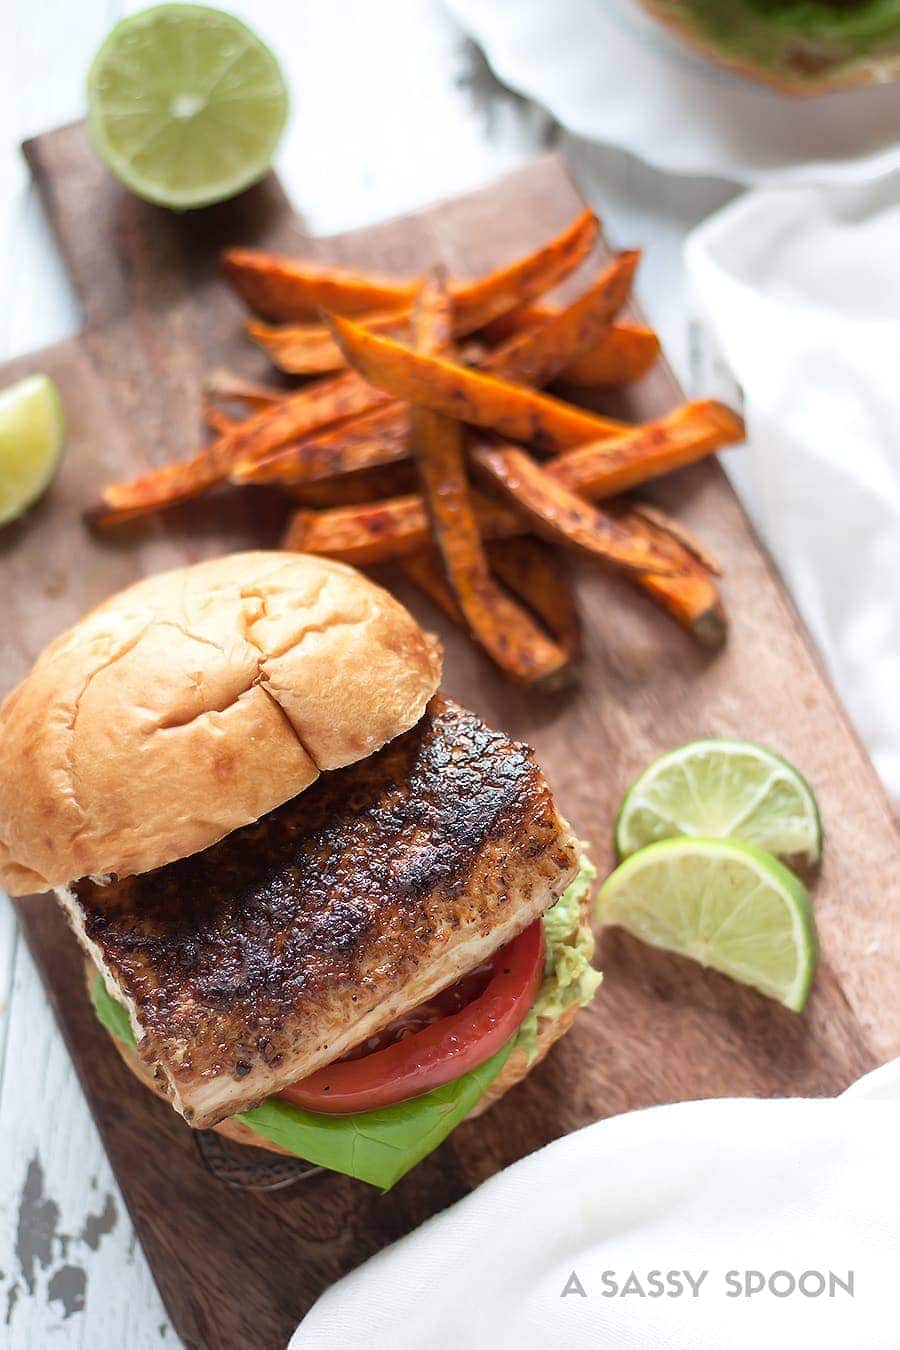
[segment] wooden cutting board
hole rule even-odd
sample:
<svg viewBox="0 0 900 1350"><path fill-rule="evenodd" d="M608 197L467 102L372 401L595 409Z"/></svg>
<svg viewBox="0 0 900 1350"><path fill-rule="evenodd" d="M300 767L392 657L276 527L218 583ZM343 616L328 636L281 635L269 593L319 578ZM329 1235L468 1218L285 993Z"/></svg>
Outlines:
<svg viewBox="0 0 900 1350"><path fill-rule="evenodd" d="M773 745L801 767L818 792L827 834L827 859L814 887L823 958L808 1010L801 1017L684 960L652 951L613 931L602 936L598 958L607 978L593 1007L539 1069L485 1118L466 1126L386 1196L330 1173L270 1195L230 1191L199 1166L189 1131L170 1109L137 1088L87 1006L77 948L53 902L32 897L18 903L20 918L162 1295L180 1335L190 1347L281 1347L314 1298L339 1276L512 1161L586 1122L635 1107L681 1099L723 1095L832 1094L900 1049L900 964L897 948L898 840L886 798L775 571L714 462L679 472L651 494L705 538L727 565L724 592L733 627L726 651L711 658L627 584L585 566L577 578L586 631L585 661L577 689L552 698L509 688L473 647L413 592L402 597L447 643L446 689L495 724L534 745L563 806L603 870L611 863L610 828L619 796L638 770L668 746L702 735L734 734ZM103 482L191 452L200 441L200 379L217 364L271 379L264 360L241 336L241 310L216 275L216 254L226 243L263 244L343 262L411 272L443 259L454 271L479 273L535 245L567 223L580 202L559 158L544 157L481 191L374 228L327 240L309 240L273 178L231 204L179 217L134 200L102 172L77 124L28 142L26 153L86 316L83 335L0 369L0 383L42 369L59 382L70 423L69 448L58 480L39 507L1 536L2 693L24 674L41 646L92 603L143 573L235 548L276 544L285 509L277 498L253 489L187 507L100 541L84 531L79 513ZM664 365L608 408L638 421L663 413L683 397Z"/></svg>

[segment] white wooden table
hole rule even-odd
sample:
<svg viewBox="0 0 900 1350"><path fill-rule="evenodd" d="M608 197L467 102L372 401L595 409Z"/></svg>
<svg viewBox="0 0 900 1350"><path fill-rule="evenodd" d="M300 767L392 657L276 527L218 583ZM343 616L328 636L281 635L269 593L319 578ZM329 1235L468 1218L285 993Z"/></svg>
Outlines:
<svg viewBox="0 0 900 1350"><path fill-rule="evenodd" d="M691 226L734 194L727 184L665 178L622 154L561 135L545 113L500 90L477 53L434 0L252 0L240 5L220 0L268 39L284 65L293 98L293 118L278 163L282 178L314 233L327 233L374 221L484 182L552 143L564 149L582 189L603 215L612 240L648 249L637 288L677 367L685 373L687 344L680 266L680 243ZM41 1350L50 1345L98 1350L135 1350L177 1343L139 1247L47 1003L6 899L0 895L0 1346ZM84 77L93 52L115 19L144 5L117 0L6 0L0 20L0 254L0 357L12 357L78 331L79 316L18 152L21 139L82 115Z"/></svg>

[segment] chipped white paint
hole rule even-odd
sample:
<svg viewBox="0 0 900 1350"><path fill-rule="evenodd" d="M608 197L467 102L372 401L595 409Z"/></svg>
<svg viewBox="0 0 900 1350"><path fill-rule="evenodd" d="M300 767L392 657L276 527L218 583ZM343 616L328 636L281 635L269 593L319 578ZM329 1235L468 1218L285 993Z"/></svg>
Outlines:
<svg viewBox="0 0 900 1350"><path fill-rule="evenodd" d="M312 231L329 232L350 228L476 186L520 162L545 145L552 129L545 113L503 93L434 0L250 0L225 6L249 20L271 42L284 63L293 96L293 119L280 162L282 176ZM4 898L0 895L0 1345L17 1350L40 1350L49 1345L97 1350L140 1350L176 1344L36 975ZM83 78L93 51L115 17L142 4L110 0L7 0L0 23L0 255L16 264L4 267L0 293L0 358L30 351L77 330L78 313L17 150L18 140L81 115ZM618 152L560 138L583 189L603 213L612 239L650 247L638 286L679 367L684 369L686 348L680 278L680 246L686 230L731 194L723 185L668 180Z"/></svg>
<svg viewBox="0 0 900 1350"><path fill-rule="evenodd" d="M0 1130L3 1164L0 1174L0 1271L0 1344L36 1348L49 1344L49 1332L58 1330L64 1344L89 1350L112 1345L138 1350L176 1341L172 1332L162 1332L168 1321L141 1251L134 1242L130 1224L65 1049L47 1010L37 974L26 951L19 949L8 1022L9 1051L0 1094Z"/></svg>

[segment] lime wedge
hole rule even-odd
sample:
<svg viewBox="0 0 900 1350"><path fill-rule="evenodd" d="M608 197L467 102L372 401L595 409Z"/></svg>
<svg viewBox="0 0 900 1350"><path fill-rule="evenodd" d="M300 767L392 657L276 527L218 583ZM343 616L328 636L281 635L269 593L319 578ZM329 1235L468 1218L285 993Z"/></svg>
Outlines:
<svg viewBox="0 0 900 1350"><path fill-rule="evenodd" d="M0 391L0 526L18 518L47 488L58 466L65 434L65 426L61 402L56 386L46 375L38 374L26 378Z"/></svg>
<svg viewBox="0 0 900 1350"><path fill-rule="evenodd" d="M818 956L818 944L809 895L799 879L775 858L754 846L736 841L678 838L651 844L622 863L604 884L598 895L598 915L604 923L617 925L647 943L694 959L756 989L797 1012L805 1005Z"/></svg>
<svg viewBox="0 0 900 1350"><path fill-rule="evenodd" d="M749 742L709 738L678 747L655 761L634 783L622 801L615 827L616 850L620 859L657 840L678 835L742 839L779 856L804 858L812 864L821 857L822 833L817 803L808 784L794 767L773 752Z"/></svg>
<svg viewBox="0 0 900 1350"><path fill-rule="evenodd" d="M278 63L267 47L243 23L218 10L192 5L171 4L154 7L124 20L115 26L94 58L88 77L88 125L95 148L111 172L140 197L178 210L198 207L229 198L261 178L269 166L287 117L288 95Z"/></svg>

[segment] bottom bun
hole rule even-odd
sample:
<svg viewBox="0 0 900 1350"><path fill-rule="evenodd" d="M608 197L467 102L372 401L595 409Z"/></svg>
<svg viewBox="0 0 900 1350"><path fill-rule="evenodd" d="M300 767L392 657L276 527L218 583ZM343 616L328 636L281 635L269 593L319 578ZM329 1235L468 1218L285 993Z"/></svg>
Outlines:
<svg viewBox="0 0 900 1350"><path fill-rule="evenodd" d="M636 0L640 6L701 55L733 72L764 84L783 94L798 97L810 97L838 90L887 82L900 77L900 54L862 56L823 66L819 71L774 69L728 48L720 46L700 29L690 13L678 14L673 11L670 0Z"/></svg>
<svg viewBox="0 0 900 1350"><path fill-rule="evenodd" d="M529 1056L523 1047L514 1048L501 1071L468 1114L467 1119L473 1119L491 1107L509 1090L524 1079L547 1054L552 1047L571 1027L580 1008L576 1001L555 1017L538 1017L535 1051ZM234 1118L228 1118L212 1127L217 1133L237 1143L259 1148L285 1156L296 1156L289 1151L255 1133L251 1128ZM111 1039L125 1064L144 1086L170 1105L165 1089L132 1046L111 1035ZM86 980L89 994L98 971L91 961L85 960ZM579 912L579 925L587 922L589 911L589 897L586 890Z"/></svg>
<svg viewBox="0 0 900 1350"><path fill-rule="evenodd" d="M570 1029L580 1008L579 1003L574 1003L553 1018L539 1018L535 1051L530 1057L522 1047L513 1050L501 1071L478 1100L465 1119L472 1119L480 1115L492 1106L509 1090L524 1079L540 1062L559 1039Z"/></svg>

